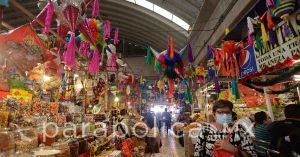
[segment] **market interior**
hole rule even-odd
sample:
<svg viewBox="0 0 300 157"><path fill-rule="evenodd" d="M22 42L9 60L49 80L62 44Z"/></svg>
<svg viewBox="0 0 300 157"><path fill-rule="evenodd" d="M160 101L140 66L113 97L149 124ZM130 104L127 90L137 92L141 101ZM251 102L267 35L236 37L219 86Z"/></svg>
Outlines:
<svg viewBox="0 0 300 157"><path fill-rule="evenodd" d="M0 0L0 157L152 157L219 157L236 156L249 157L300 157L300 54L300 0L117 0Z"/></svg>

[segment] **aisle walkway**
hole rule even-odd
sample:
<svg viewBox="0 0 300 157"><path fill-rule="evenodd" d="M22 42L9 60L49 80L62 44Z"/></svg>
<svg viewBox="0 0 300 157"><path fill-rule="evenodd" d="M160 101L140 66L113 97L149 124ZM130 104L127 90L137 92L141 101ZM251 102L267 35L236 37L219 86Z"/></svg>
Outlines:
<svg viewBox="0 0 300 157"><path fill-rule="evenodd" d="M184 157L184 147L183 147L179 144L178 139L176 139L170 136L165 136L167 137L161 137L162 142L162 146L160 150L161 153L159 155L155 155L155 157Z"/></svg>

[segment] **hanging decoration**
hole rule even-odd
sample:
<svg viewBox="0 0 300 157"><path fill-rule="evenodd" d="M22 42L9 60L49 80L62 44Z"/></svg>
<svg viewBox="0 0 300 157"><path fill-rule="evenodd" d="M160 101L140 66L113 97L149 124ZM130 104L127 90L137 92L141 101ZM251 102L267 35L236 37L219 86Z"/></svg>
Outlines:
<svg viewBox="0 0 300 157"><path fill-rule="evenodd" d="M115 32L114 37L114 45L117 45L119 41L118 37L119 39L119 28L115 28L115 30L114 34Z"/></svg>
<svg viewBox="0 0 300 157"><path fill-rule="evenodd" d="M99 0L94 0L93 8L92 15L94 17L98 17L99 15L99 11L100 13L99 8Z"/></svg>
<svg viewBox="0 0 300 157"><path fill-rule="evenodd" d="M107 60L107 66L109 70L116 70L116 66L117 66L116 62L117 58L116 53L116 48L113 44L109 44L106 48Z"/></svg>
<svg viewBox="0 0 300 157"><path fill-rule="evenodd" d="M183 55L186 48L187 47L185 47L178 52L174 50L173 40L171 37L169 40L169 46L168 50L166 50L160 53L151 47L150 48L153 54L157 60L161 65L162 70L160 71L162 72L161 77L167 76L166 77L171 79L178 78L183 78L184 72L184 64L182 60L182 55Z"/></svg>
<svg viewBox="0 0 300 157"><path fill-rule="evenodd" d="M236 80L234 78L231 82L232 94L233 95L235 99L240 99L240 95L238 87L238 84Z"/></svg>
<svg viewBox="0 0 300 157"><path fill-rule="evenodd" d="M148 47L147 52L146 60L146 64L150 65L151 63L151 51L150 47Z"/></svg>
<svg viewBox="0 0 300 157"><path fill-rule="evenodd" d="M38 36L30 24L26 24L26 25L21 26L7 33L1 33L0 38L1 56L6 59L9 63L15 67L16 67L16 69L22 76L26 76L26 72L30 71L40 63L44 63L44 58L46 51L47 53L46 47L44 43ZM11 41L9 42L6 41Z"/></svg>
<svg viewBox="0 0 300 157"><path fill-rule="evenodd" d="M189 44L187 45L188 59L189 63L191 63L191 65L194 61L194 59L192 49L191 44Z"/></svg>
<svg viewBox="0 0 300 157"><path fill-rule="evenodd" d="M67 46L66 52L64 53L64 57L65 65L70 67L73 68L77 65L76 64L75 53L77 49L75 39L75 31L77 27L78 21L78 19L81 13L81 9L80 9L82 1L76 0L78 1L73 0L75 1L65 1L65 3L61 4L63 14L67 22L68 26L71 31L70 40Z"/></svg>
<svg viewBox="0 0 300 157"><path fill-rule="evenodd" d="M188 85L187 87L187 95L188 101L190 105L193 104L193 99L190 87Z"/></svg>
<svg viewBox="0 0 300 157"><path fill-rule="evenodd" d="M239 76L239 72L238 63L236 57L237 51L238 53L238 48L236 42L232 41L225 41L222 43L221 54L222 60L224 63L222 66L224 76L228 76L232 77Z"/></svg>
<svg viewBox="0 0 300 157"><path fill-rule="evenodd" d="M97 47L95 47L94 50L93 56L91 61L88 66L88 69L91 74L96 74L99 70L99 63L100 61L99 56L99 52Z"/></svg>
<svg viewBox="0 0 300 157"><path fill-rule="evenodd" d="M49 30L51 26L52 20L53 22L54 10L54 5L52 1L50 0L49 0L47 6L46 5L47 10L47 14L45 20L45 25L43 31L43 32L46 36L49 32Z"/></svg>

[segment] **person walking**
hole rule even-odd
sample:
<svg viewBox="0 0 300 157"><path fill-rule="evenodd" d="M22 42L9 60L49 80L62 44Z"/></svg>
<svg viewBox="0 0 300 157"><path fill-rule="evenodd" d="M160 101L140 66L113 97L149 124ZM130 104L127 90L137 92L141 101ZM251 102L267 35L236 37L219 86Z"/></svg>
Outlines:
<svg viewBox="0 0 300 157"><path fill-rule="evenodd" d="M171 124L171 117L172 119L171 115L167 110L167 108L165 108L165 112L162 113L162 121L164 126L167 130L167 135L168 133L169 128L170 130Z"/></svg>
<svg viewBox="0 0 300 157"><path fill-rule="evenodd" d="M275 121L269 125L268 130L270 133L271 137L271 141L270 148L273 150L278 150L278 144L280 139L284 137L289 135L291 131L295 130L296 129L300 129L300 104L292 104L285 107L284 112L286 119L284 120L279 121Z"/></svg>
<svg viewBox="0 0 300 157"><path fill-rule="evenodd" d="M270 116L269 116L263 111L259 112L258 112L254 114L255 121L254 131L255 137L255 150L258 156L259 157L267 157L267 149L269 149L270 141L271 138L269 133L267 129L268 125L272 123Z"/></svg>

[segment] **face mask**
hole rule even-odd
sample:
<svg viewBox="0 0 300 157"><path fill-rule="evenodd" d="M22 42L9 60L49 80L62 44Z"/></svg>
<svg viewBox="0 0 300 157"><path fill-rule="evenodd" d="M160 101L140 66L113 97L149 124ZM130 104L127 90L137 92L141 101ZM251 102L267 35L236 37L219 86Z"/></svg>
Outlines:
<svg viewBox="0 0 300 157"><path fill-rule="evenodd" d="M228 124L232 122L232 115L230 114L216 114L216 122L222 124Z"/></svg>

